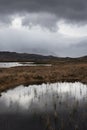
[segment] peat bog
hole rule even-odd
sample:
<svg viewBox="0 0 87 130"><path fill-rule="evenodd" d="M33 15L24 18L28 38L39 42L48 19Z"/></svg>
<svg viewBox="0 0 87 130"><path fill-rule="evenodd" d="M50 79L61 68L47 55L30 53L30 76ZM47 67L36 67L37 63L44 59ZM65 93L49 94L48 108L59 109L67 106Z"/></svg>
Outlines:
<svg viewBox="0 0 87 130"><path fill-rule="evenodd" d="M36 130L69 130L87 130L87 60L72 60L66 59L68 60L62 59L64 60L55 60L39 61L34 63L30 61L26 62L22 61L18 62L14 62L0 63L1 65L4 64L4 67L0 66L0 129L3 130Z"/></svg>

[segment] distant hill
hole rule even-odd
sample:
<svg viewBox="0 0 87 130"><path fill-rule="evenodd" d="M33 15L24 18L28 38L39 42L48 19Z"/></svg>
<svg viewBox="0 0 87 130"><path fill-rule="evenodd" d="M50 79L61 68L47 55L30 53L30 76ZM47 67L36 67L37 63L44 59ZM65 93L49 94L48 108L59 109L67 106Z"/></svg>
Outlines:
<svg viewBox="0 0 87 130"><path fill-rule="evenodd" d="M51 56L45 56L37 54L33 54L23 53L9 52L0 52L0 61L30 61L43 60L53 59L57 59L57 57Z"/></svg>
<svg viewBox="0 0 87 130"><path fill-rule="evenodd" d="M72 62L77 61L82 61L80 62L85 61L87 62L87 56L77 58L73 58L67 57L66 58L51 56L45 56L37 54L33 54L23 53L9 52L4 51L2 52L1 50L0 55L0 62L11 61L38 61L36 62L43 61L49 61L47 60L51 61L49 60L53 61L52 60L61 62L72 61Z"/></svg>

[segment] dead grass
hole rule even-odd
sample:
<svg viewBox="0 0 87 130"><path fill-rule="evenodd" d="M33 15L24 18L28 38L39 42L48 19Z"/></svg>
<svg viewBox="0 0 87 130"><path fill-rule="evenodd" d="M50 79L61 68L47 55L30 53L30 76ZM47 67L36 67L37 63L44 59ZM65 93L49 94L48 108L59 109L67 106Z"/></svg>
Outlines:
<svg viewBox="0 0 87 130"><path fill-rule="evenodd" d="M23 84L23 85L36 84L51 82L58 82L56 81L64 82L64 81L68 82L72 82L79 81L85 83L87 83L87 63L76 63L78 64L73 63L65 64L62 63L60 64L49 66L43 66L27 67L17 67L5 69L0 69L0 91L3 91L16 86Z"/></svg>

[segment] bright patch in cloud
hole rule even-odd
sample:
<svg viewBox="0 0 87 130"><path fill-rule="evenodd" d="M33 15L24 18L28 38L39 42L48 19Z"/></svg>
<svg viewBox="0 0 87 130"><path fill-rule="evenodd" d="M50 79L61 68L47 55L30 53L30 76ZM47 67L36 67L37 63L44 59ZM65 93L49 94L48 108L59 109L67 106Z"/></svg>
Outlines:
<svg viewBox="0 0 87 130"><path fill-rule="evenodd" d="M12 28L16 28L17 29L22 27L22 22L21 18L18 17L16 18L12 21L12 26L11 24Z"/></svg>
<svg viewBox="0 0 87 130"><path fill-rule="evenodd" d="M86 37L87 35L87 25L82 26L78 26L66 24L64 23L60 23L59 26L59 33L61 33L61 34L66 36L69 37L77 38Z"/></svg>

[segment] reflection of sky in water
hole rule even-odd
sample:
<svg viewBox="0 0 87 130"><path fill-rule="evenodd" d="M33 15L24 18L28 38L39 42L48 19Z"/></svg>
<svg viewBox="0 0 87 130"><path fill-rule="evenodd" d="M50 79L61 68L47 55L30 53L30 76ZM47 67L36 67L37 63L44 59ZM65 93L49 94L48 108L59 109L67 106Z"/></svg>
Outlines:
<svg viewBox="0 0 87 130"><path fill-rule="evenodd" d="M44 66L51 66L51 64L34 64L34 62L21 62L23 63L19 62L21 63L15 62L0 62L0 68L7 68L21 66L41 66L39 65Z"/></svg>
<svg viewBox="0 0 87 130"><path fill-rule="evenodd" d="M24 64L16 62L0 62L0 68L7 68L19 66L29 66L33 65L33 62L25 62Z"/></svg>
<svg viewBox="0 0 87 130"><path fill-rule="evenodd" d="M82 102L80 101L87 102L87 85L83 85L82 83L77 82L75 83L59 83L49 84L35 85L31 85L28 87L20 86L12 90L8 90L7 92L4 92L0 95L2 95L0 98L0 112L5 112L14 111L16 112L21 110L22 111L30 111L34 109L38 110L47 109L53 109L53 104L57 103L58 104L61 100L61 102L65 102L69 103L69 104L77 101Z"/></svg>

